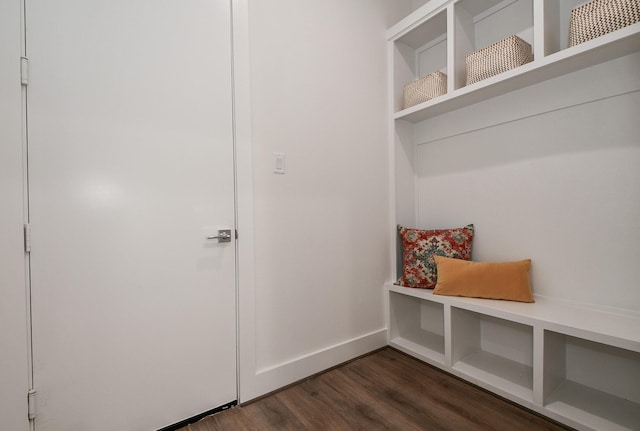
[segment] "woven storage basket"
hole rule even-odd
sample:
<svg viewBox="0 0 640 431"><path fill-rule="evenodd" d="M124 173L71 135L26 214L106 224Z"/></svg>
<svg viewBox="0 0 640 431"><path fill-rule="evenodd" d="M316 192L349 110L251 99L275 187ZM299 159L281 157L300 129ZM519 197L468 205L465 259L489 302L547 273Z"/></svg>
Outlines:
<svg viewBox="0 0 640 431"><path fill-rule="evenodd" d="M436 71L425 76L409 84L404 87L404 104L403 109L406 109L410 107L442 95L447 93L447 75L439 71Z"/></svg>
<svg viewBox="0 0 640 431"><path fill-rule="evenodd" d="M531 45L517 36L513 35L478 51L471 53L466 56L466 86L482 80L496 75L522 65L532 61L533 57Z"/></svg>
<svg viewBox="0 0 640 431"><path fill-rule="evenodd" d="M569 46L573 46L614 31L640 21L640 0L594 0L590 2L575 8L571 11L571 15L569 29Z"/></svg>

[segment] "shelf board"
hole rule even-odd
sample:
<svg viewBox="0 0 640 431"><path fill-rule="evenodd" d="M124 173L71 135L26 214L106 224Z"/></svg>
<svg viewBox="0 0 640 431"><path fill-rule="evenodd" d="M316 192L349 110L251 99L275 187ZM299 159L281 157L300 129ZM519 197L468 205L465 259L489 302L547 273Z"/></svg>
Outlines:
<svg viewBox="0 0 640 431"><path fill-rule="evenodd" d="M545 408L570 419L595 429L616 431L621 430L636 430L640 424L640 404L570 381L566 380L548 397Z"/></svg>
<svg viewBox="0 0 640 431"><path fill-rule="evenodd" d="M436 354L444 357L444 336L429 331L423 330L418 328L403 334L402 335L402 339L403 338L426 348L432 351Z"/></svg>
<svg viewBox="0 0 640 431"><path fill-rule="evenodd" d="M431 363L436 363L442 365L445 363L444 347L444 337L424 330L418 329L394 338L390 340L389 344L393 347Z"/></svg>
<svg viewBox="0 0 640 431"><path fill-rule="evenodd" d="M416 123L432 117L470 105L534 84L636 52L640 49L640 23L636 23L606 35L543 57L527 64L479 82L456 90L450 93L398 112L394 116L394 120L404 120L412 123Z"/></svg>
<svg viewBox="0 0 640 431"><path fill-rule="evenodd" d="M533 402L533 370L531 366L525 365L485 351L478 350L459 361L453 365L453 369L514 395L526 401Z"/></svg>

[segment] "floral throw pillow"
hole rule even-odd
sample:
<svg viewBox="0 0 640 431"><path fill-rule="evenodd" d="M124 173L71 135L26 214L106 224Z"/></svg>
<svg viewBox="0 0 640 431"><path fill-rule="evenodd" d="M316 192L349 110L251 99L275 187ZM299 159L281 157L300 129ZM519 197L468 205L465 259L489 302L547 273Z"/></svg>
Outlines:
<svg viewBox="0 0 640 431"><path fill-rule="evenodd" d="M461 228L432 230L424 230L408 228L398 226L399 235L402 243L403 255L403 272L397 284L401 286L433 289L437 281L437 270L433 256L435 255L466 260L471 260L471 252L474 229L472 224Z"/></svg>

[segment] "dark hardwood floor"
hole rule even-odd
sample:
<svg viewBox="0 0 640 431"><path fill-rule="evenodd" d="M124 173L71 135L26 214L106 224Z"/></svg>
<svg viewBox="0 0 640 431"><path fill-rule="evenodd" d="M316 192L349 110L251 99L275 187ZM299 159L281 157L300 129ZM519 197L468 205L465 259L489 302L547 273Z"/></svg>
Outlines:
<svg viewBox="0 0 640 431"><path fill-rule="evenodd" d="M408 431L427 430L431 431L444 430L456 431L477 430L533 431L538 430L556 431L569 429L547 420L391 348L386 348L314 377L254 402L216 414L178 431L259 430L263 431L310 430L397 430Z"/></svg>

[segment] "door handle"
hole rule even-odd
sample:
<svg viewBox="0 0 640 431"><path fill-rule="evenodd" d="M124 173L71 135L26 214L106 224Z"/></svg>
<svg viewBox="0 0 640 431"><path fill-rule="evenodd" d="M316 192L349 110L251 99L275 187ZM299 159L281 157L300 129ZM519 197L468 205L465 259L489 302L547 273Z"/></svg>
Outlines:
<svg viewBox="0 0 640 431"><path fill-rule="evenodd" d="M212 240L217 239L219 244L220 243L224 243L231 242L231 230L229 229L219 229L217 235L210 235L206 236L207 241L208 240Z"/></svg>

